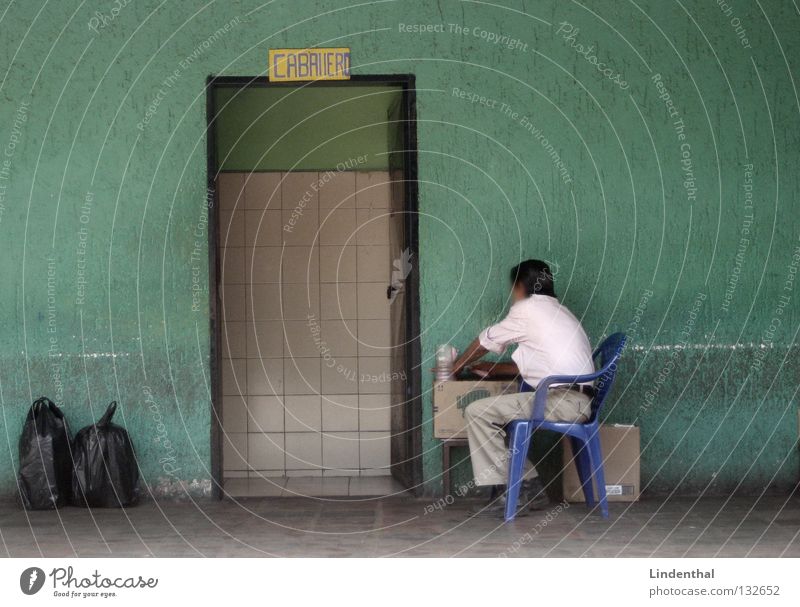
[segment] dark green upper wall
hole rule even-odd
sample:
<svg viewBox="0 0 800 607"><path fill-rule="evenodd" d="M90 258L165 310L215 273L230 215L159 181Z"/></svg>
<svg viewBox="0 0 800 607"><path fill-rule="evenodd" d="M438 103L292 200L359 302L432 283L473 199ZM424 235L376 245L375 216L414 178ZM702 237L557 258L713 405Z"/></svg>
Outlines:
<svg viewBox="0 0 800 607"><path fill-rule="evenodd" d="M507 269L522 257L543 257L557 265L557 289L596 341L611 330L628 329L633 338L609 414L616 421L635 421L642 426L644 479L648 490L690 492L788 488L798 477L796 388L800 369L795 343L800 314L796 284L789 281L798 245L800 104L795 83L800 82L800 19L790 1L731 2L733 16L706 0L571 3L559 1L455 2L225 2L136 0L96 32L87 26L100 5L27 1L4 6L0 44L0 150L6 171L2 179L0 331L0 492L12 492L16 443L25 409L40 392L64 402L75 427L93 419L111 398L121 401L120 419L132 430L147 481L169 492L210 477L208 288L204 231L206 216L206 89L208 75L265 76L269 47L351 46L354 74L414 73L417 77L420 199L420 254L413 266L420 276L423 370L438 343L467 344L477 331L503 313ZM580 30L576 37L630 84L626 90L606 78L557 31L563 21ZM426 489L439 489L439 450L432 436L430 397L423 398ZM653 75L660 74L685 128L681 141ZM697 194L688 197L681 145L688 143ZM441 25L444 31L414 34L399 25L410 23ZM492 43L488 33L520 39L519 48ZM454 87L495 101L482 104L454 95ZM748 164L753 164L752 219L747 197ZM730 19L743 23L750 48L743 46ZM179 470L170 476L163 461L175 456ZM66 380L59 394L54 362ZM80 280L85 280L85 298L77 301ZM557 159L572 180L565 184Z"/></svg>
<svg viewBox="0 0 800 607"><path fill-rule="evenodd" d="M390 130L398 127L388 121L389 108L403 95L399 87L378 86L318 87L221 88L217 90L215 102L219 112L217 122L217 157L221 170L239 171L262 170L332 170L340 164L364 170L387 170Z"/></svg>

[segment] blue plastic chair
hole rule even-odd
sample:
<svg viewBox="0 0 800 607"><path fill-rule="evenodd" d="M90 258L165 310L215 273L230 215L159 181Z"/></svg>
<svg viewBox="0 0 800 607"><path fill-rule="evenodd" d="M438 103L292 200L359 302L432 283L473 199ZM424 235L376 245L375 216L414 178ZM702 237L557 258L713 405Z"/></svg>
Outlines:
<svg viewBox="0 0 800 607"><path fill-rule="evenodd" d="M592 355L595 360L599 357L599 370L591 374L576 376L550 376L543 379L535 390L525 382L521 382L521 392L535 391L534 405L531 419L514 420L509 425L509 445L511 456L510 462L505 517L507 523L515 518L523 471L533 431L538 429L549 430L569 436L587 506L593 507L595 503L592 481L596 482L601 514L604 518L608 518L608 509L602 455L599 437L599 413L613 385L617 368L617 363L625 346L626 336L622 333L615 333L605 339ZM595 381L595 395L591 404L591 416L586 423L553 422L544 420L547 392L552 384L581 384Z"/></svg>

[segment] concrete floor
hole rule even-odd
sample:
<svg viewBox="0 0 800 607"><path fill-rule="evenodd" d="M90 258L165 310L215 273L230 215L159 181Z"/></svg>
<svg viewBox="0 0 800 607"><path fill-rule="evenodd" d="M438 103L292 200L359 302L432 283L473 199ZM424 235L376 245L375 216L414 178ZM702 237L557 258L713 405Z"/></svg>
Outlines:
<svg viewBox="0 0 800 607"><path fill-rule="evenodd" d="M633 505L613 504L611 517L607 522L578 503L533 515L504 526L494 519L469 518L468 509L481 502L464 500L438 511L431 500L405 498L332 499L279 497L231 499L221 501L144 503L127 511L66 508L56 512L25 512L8 502L0 507L0 553L15 557L192 556L453 556L665 556L800 556L800 500L796 498L724 499L647 500Z"/></svg>
<svg viewBox="0 0 800 607"><path fill-rule="evenodd" d="M310 496L333 497L400 496L406 493L405 488L396 480L390 476L334 477L284 477L262 478L233 478L224 480L224 492L231 498L254 497L303 497Z"/></svg>

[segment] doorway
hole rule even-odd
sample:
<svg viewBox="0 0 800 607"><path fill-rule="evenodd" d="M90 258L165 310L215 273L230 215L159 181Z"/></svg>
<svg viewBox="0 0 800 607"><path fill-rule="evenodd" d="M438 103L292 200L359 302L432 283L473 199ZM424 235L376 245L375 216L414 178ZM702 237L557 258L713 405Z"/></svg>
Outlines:
<svg viewBox="0 0 800 607"><path fill-rule="evenodd" d="M421 431L418 273L414 270L417 253L417 212L414 76L356 77L346 83L271 84L262 78L211 77L208 89L208 186L215 200L209 236L212 354L212 462L218 495L388 495L421 487Z"/></svg>

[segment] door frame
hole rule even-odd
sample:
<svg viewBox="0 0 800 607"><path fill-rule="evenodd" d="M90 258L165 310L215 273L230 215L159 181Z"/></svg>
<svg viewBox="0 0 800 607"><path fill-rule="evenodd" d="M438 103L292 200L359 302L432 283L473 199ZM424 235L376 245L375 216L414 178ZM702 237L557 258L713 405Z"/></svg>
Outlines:
<svg viewBox="0 0 800 607"><path fill-rule="evenodd" d="M216 177L218 173L216 150L216 119L217 110L214 99L215 90L219 88L283 87L287 88L314 87L380 86L385 85L400 86L403 92L406 194L404 221L405 239L409 250L417 262L405 282L405 329L406 341L405 354L408 376L406 403L409 412L407 432L411 432L412 453L400 471L401 481L416 495L423 491L422 464L422 384L420 328L418 200L418 164L415 74L390 74L386 75L353 75L348 81L332 81L272 83L265 77L227 76L209 76L206 83L207 157L206 201L213 201L209 214L208 231L211 425L210 432L211 454L212 495L219 500L223 498L223 444L224 432L222 426L222 330L220 298L221 270L218 249L220 234L219 204ZM397 471L392 463L393 474Z"/></svg>

